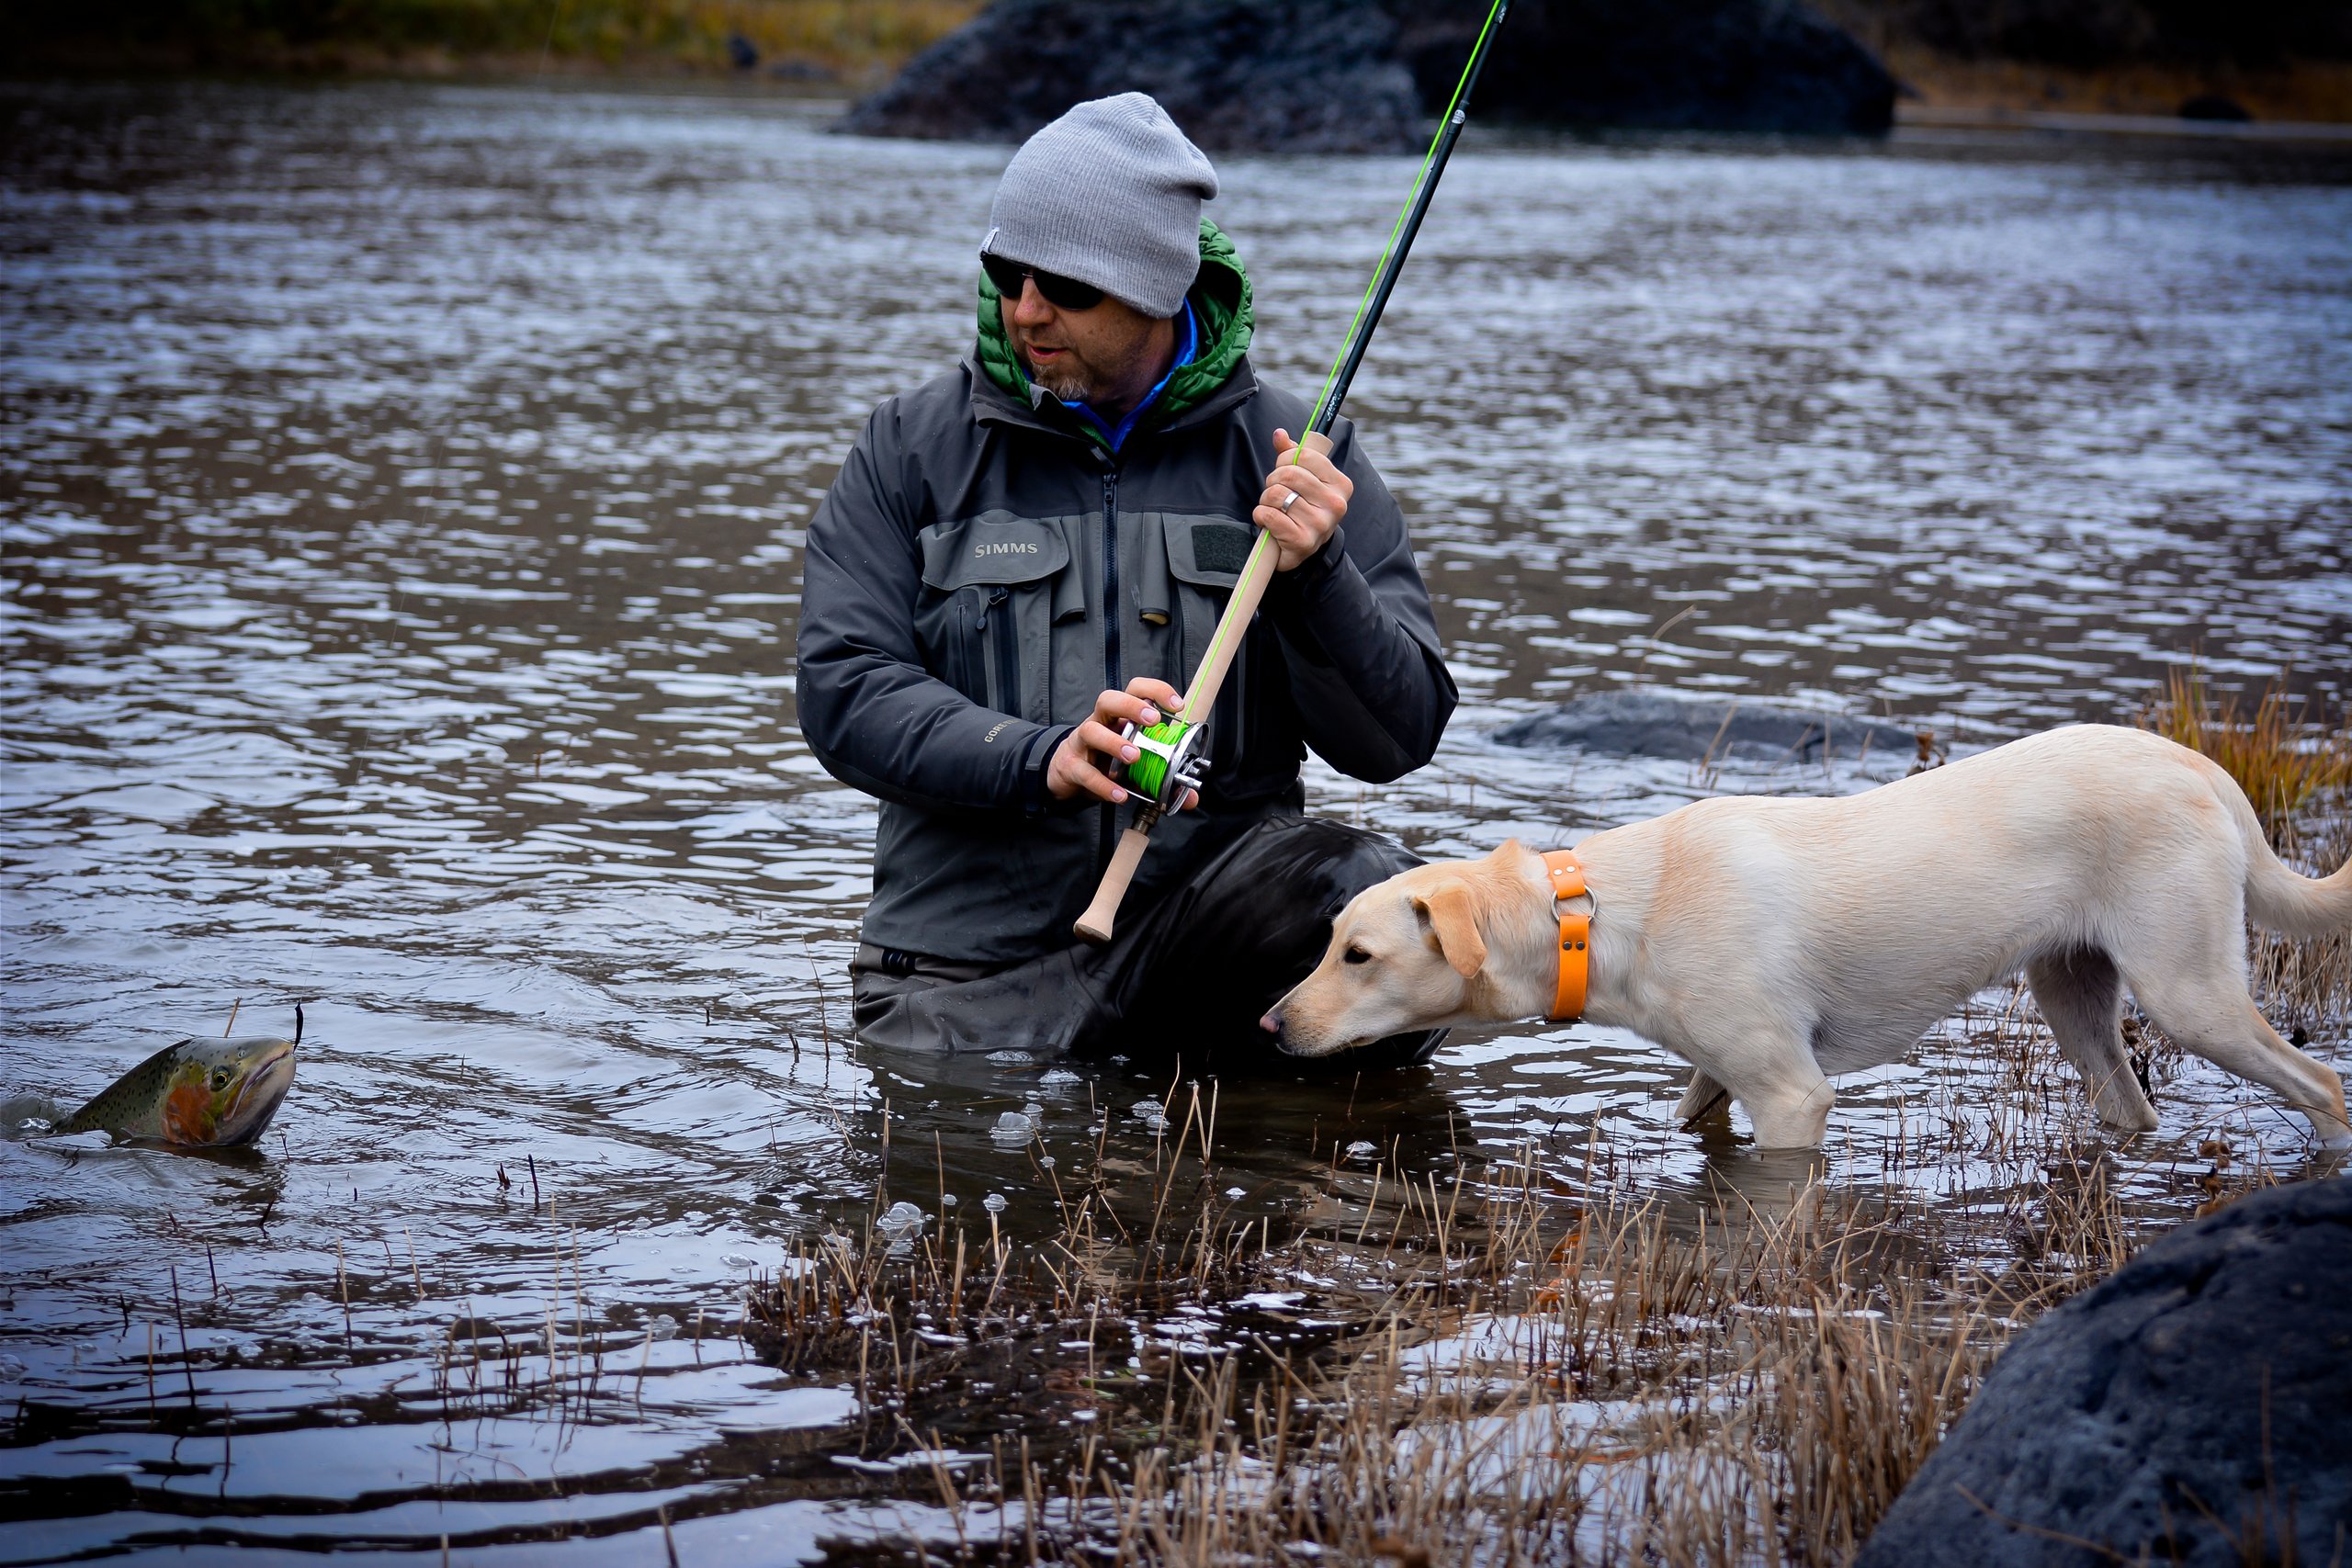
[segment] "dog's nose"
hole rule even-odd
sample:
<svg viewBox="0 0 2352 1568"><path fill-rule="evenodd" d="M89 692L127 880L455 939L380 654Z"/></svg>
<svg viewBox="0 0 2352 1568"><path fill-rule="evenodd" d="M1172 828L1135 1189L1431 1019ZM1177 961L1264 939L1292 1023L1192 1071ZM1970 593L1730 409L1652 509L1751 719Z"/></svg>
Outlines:
<svg viewBox="0 0 2352 1568"><path fill-rule="evenodd" d="M1270 1010L1259 1020L1261 1028L1279 1038L1282 1027L1281 1019L1276 1012Z"/></svg>

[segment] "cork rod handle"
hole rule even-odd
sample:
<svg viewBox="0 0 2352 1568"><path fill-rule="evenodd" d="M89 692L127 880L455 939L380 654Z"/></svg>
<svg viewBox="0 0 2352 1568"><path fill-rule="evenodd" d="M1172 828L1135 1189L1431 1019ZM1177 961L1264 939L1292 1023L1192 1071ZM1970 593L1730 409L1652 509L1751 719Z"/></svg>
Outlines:
<svg viewBox="0 0 2352 1568"><path fill-rule="evenodd" d="M1097 946L1110 942L1116 915L1148 842L1148 830L1132 826L1122 833L1091 903L1075 923L1076 935Z"/></svg>

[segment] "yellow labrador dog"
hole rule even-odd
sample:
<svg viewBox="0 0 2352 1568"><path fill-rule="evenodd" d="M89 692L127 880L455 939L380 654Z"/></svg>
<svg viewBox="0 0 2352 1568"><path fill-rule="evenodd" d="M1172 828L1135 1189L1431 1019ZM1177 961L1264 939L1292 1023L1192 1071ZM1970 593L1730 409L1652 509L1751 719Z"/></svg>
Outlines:
<svg viewBox="0 0 2352 1568"><path fill-rule="evenodd" d="M2331 1145L2352 1143L2342 1080L2273 1032L2249 998L2244 921L2301 938L2352 930L2352 864L2314 882L2276 858L2244 793L2222 768L2193 751L2141 729L2085 725L2041 734L1849 797L1714 797L1577 843L1592 905L1587 1017L1655 1040L1698 1069L1678 1113L1694 1119L1728 1094L1746 1110L1760 1146L1818 1145L1834 1095L1826 1076L1894 1061L1975 990L2022 967L2061 1050L2083 1077L2103 1122L2125 1130L2154 1130L2158 1121L2130 1065L2119 1025L2122 987L2177 1044L2281 1095ZM1554 1005L1561 929L1543 858L1513 840L1480 861L1421 865L1360 893L1341 912L1319 965L1261 1021L1289 1054L1317 1057L1409 1030L1543 1018Z"/></svg>

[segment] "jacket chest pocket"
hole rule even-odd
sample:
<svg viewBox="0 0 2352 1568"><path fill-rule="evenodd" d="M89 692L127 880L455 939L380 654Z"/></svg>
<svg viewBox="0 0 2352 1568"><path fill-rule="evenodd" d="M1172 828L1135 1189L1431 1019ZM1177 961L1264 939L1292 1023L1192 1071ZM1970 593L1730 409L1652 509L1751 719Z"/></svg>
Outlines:
<svg viewBox="0 0 2352 1568"><path fill-rule="evenodd" d="M1207 648L1256 537L1255 526L1221 516L1163 514L1143 542L1146 551L1160 555L1159 570L1145 570L1138 591L1138 609L1147 624L1170 626L1176 634L1176 658L1182 672L1174 682L1181 687L1189 682Z"/></svg>
<svg viewBox="0 0 2352 1568"><path fill-rule="evenodd" d="M1165 514L1143 543L1148 551L1156 547L1163 560L1162 570L1145 572L1138 607L1147 625L1166 625L1173 634L1176 673L1171 682L1182 691L1189 686L1207 649L1259 531L1251 525L1223 515ZM1238 656L1217 704L1218 712L1228 716L1249 710L1247 646ZM1210 740L1213 780L1220 771L1229 773L1241 739L1229 721L1214 725Z"/></svg>
<svg viewBox="0 0 2352 1568"><path fill-rule="evenodd" d="M992 513L975 518L934 525L918 535L923 560L922 585L913 621L927 668L973 701L994 711L1041 723L1051 721L1050 641L1057 593L1080 592L1082 614L1082 589L1067 571L1072 558L1065 531L1054 522Z"/></svg>

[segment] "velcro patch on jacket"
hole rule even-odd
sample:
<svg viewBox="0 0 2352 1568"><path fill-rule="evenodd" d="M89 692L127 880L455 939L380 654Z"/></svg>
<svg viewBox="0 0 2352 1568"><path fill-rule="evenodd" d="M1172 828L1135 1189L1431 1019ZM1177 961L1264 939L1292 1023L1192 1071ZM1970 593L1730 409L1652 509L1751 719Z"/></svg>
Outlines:
<svg viewBox="0 0 2352 1568"><path fill-rule="evenodd" d="M1204 522L1193 525L1191 536L1193 562L1201 571L1239 574L1254 544L1253 528L1232 523Z"/></svg>

